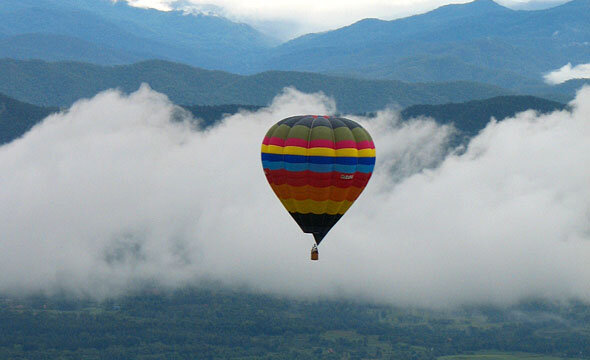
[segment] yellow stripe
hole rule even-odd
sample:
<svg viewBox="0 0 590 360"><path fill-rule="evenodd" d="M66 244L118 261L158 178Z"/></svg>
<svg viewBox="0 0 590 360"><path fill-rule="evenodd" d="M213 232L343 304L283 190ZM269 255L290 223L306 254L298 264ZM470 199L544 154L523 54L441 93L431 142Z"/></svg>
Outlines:
<svg viewBox="0 0 590 360"><path fill-rule="evenodd" d="M312 148L308 149L308 156L324 156L331 157L338 156L336 151L332 148L314 147L316 148Z"/></svg>
<svg viewBox="0 0 590 360"><path fill-rule="evenodd" d="M273 145L264 145L264 143L261 147L261 152L265 153L274 154L283 154L283 149L285 149L281 146Z"/></svg>
<svg viewBox="0 0 590 360"><path fill-rule="evenodd" d="M288 147L284 147L284 153L282 154L289 155L297 155L308 156L308 149L306 148L295 146L286 146Z"/></svg>
<svg viewBox="0 0 590 360"><path fill-rule="evenodd" d="M354 148L342 148L344 149L340 149L336 150L336 157L358 157L358 150Z"/></svg>
<svg viewBox="0 0 590 360"><path fill-rule="evenodd" d="M342 215L348 210L353 203L352 201L334 201L330 200L320 201L315 201L310 199L304 200L285 199L281 199L281 201L285 207L290 212L296 212L304 214L312 213L315 214L325 214L334 215L338 214Z"/></svg>
<svg viewBox="0 0 590 360"><path fill-rule="evenodd" d="M358 157L375 157L376 155L376 150L374 149L360 149L362 150L358 150Z"/></svg>
<svg viewBox="0 0 590 360"><path fill-rule="evenodd" d="M312 156L344 157L375 157L376 153L375 149L365 149L359 150L352 148L337 149L318 147L308 149L303 147L291 146L284 147L273 145L263 145L261 147L261 152L265 153L276 154Z"/></svg>

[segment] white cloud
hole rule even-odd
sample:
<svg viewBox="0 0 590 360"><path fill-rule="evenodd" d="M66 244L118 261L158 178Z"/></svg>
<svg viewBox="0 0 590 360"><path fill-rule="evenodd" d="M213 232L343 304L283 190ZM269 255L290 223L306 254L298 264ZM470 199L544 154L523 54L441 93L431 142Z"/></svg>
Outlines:
<svg viewBox="0 0 590 360"><path fill-rule="evenodd" d="M554 85L560 84L573 79L590 79L590 63L586 64L580 64L573 67L570 62L564 66L547 74L544 76L545 82L549 84Z"/></svg>
<svg viewBox="0 0 590 360"><path fill-rule="evenodd" d="M259 158L260 143L266 130L279 119L298 113L334 113L335 102L319 94L303 94L290 89L276 98L272 106L255 113L242 113L226 118L222 124L204 132L195 131L187 122L169 122L186 115L160 94L145 87L128 96L111 90L75 104L69 111L51 116L24 136L0 149L0 293L45 291L102 296L124 293L146 281L170 288L204 280L219 280L227 286L247 286L256 291L294 296L346 296L398 304L437 305L472 303L510 303L531 295L557 299L576 297L590 302L590 173L590 120L590 88L582 89L573 103L573 111L539 115L529 111L499 123L493 122L471 142L464 154L448 154L446 149L452 129L423 119L400 124L394 112L384 111L375 119L357 118L374 134L378 161L376 171L364 194L321 243L319 263L308 260L312 237L302 233L274 196L263 175Z"/></svg>
<svg viewBox="0 0 590 360"><path fill-rule="evenodd" d="M444 5L470 2L473 0L369 0L365 1L341 0L326 0L322 1L304 0L297 1L285 0L266 1L260 0L126 0L135 6L156 8L166 10L177 8L187 8L189 3L197 7L215 7L223 10L220 15L239 21L251 24L266 32L284 39L290 38L312 32L320 32L345 26L365 18L376 18L387 20L423 13ZM497 2L505 6L520 8L540 3L546 4L548 1L524 0L504 0ZM555 0L552 4L562 3L566 0Z"/></svg>
<svg viewBox="0 0 590 360"><path fill-rule="evenodd" d="M532 1L528 0L503 0L499 1L496 1L506 7L517 10L539 10L554 7L570 1L571 0L536 0Z"/></svg>
<svg viewBox="0 0 590 360"><path fill-rule="evenodd" d="M126 0L131 6L143 8L151 8L163 11L169 11L174 9L170 6L168 1L152 0ZM119 0L111 0L115 2Z"/></svg>

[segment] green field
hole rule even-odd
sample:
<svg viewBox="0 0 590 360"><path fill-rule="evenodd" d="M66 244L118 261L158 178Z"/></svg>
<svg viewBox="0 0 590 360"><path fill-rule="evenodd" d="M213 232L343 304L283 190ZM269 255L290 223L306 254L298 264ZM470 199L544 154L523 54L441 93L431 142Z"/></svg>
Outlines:
<svg viewBox="0 0 590 360"><path fill-rule="evenodd" d="M482 352L466 355L457 355L443 356L436 358L439 360L504 360L524 360L528 359L537 360L562 360L566 359L573 360L577 360L577 358L572 358L549 356L536 354L524 353L504 353L498 352L496 353L492 352Z"/></svg>

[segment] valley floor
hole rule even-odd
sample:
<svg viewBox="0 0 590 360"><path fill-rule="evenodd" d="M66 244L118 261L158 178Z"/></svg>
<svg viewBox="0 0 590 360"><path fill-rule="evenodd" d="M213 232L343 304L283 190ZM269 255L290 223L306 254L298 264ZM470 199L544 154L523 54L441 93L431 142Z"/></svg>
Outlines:
<svg viewBox="0 0 590 360"><path fill-rule="evenodd" d="M307 359L314 358L337 359L376 359L507 360L526 359L545 360L590 358L590 306L578 303L559 305L531 301L509 308L473 307L444 311L400 308L347 301L301 301L222 290L185 289L171 293L154 290L128 297L97 302L93 301L41 296L22 298L0 297L0 359Z"/></svg>

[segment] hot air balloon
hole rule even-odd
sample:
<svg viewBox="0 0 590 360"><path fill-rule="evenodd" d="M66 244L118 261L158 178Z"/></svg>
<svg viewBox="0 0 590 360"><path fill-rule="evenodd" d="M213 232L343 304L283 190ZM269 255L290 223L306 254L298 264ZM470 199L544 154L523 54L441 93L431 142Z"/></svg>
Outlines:
<svg viewBox="0 0 590 360"><path fill-rule="evenodd" d="M274 192L304 233L312 233L316 243L312 249L312 260L318 260L317 247L331 229L351 206L366 186L371 176L375 162L375 148L371 136L362 126L351 120L338 117L304 115L291 117L281 120L270 128L264 138L261 149L261 155L264 173Z"/></svg>

